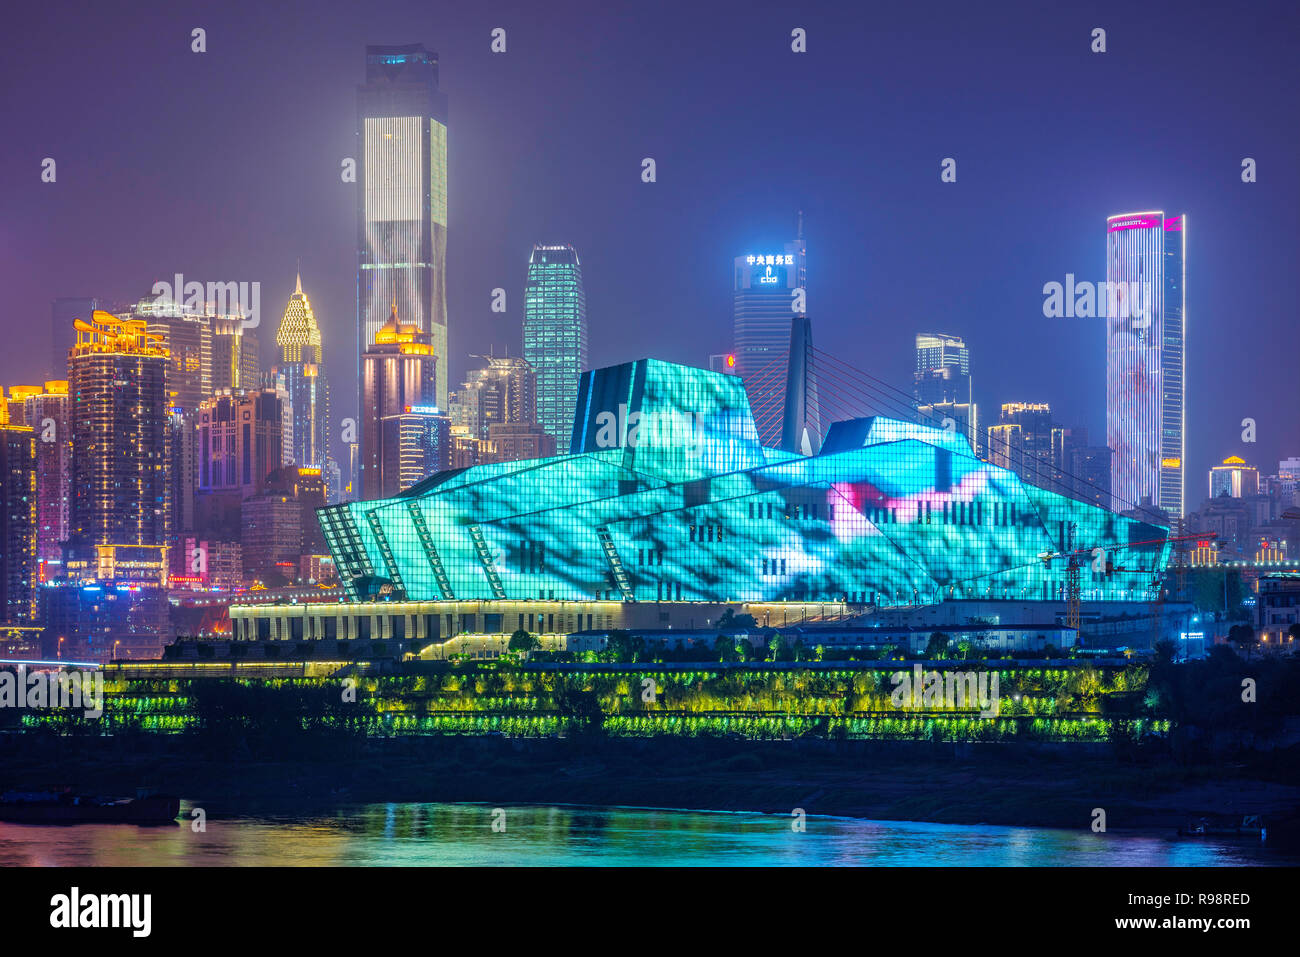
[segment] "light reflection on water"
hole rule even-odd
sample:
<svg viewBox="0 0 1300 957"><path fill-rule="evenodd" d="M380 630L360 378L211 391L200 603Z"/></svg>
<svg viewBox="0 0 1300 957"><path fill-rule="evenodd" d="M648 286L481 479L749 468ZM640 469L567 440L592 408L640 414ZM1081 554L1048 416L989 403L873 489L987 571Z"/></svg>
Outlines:
<svg viewBox="0 0 1300 957"><path fill-rule="evenodd" d="M1164 836L1025 828L876 821L809 816L804 833L793 832L788 815L564 806L507 806L504 832L493 831L493 807L468 804L379 804L343 806L329 813L297 814L267 811L234 818L208 817L206 832L194 832L189 824L192 802L182 802L182 821L173 827L141 828L119 825L37 826L0 823L0 865L95 866L217 866L292 865L317 866L541 866L546 865L799 866L1226 866L1298 863L1300 859L1249 840L1180 840Z"/></svg>

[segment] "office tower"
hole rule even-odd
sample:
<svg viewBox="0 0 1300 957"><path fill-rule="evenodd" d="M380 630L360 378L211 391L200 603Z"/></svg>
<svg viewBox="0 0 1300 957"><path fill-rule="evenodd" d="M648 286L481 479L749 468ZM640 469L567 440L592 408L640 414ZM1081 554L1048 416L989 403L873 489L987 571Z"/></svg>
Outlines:
<svg viewBox="0 0 1300 957"><path fill-rule="evenodd" d="M292 409L292 460L302 466L323 468L328 457L329 391L324 369L321 334L308 297L303 291L299 274L276 335L276 341L279 353L274 372L283 379Z"/></svg>
<svg viewBox="0 0 1300 957"><path fill-rule="evenodd" d="M47 373L51 379L60 380L67 376L68 353L73 344L73 323L75 319L89 321L94 311L102 308L103 303L95 297L65 297L53 299L51 306L51 348L49 369Z"/></svg>
<svg viewBox="0 0 1300 957"><path fill-rule="evenodd" d="M450 421L447 415L430 406L409 406L402 412L383 416L379 422L381 473L380 497L390 497L404 491L430 475L450 468Z"/></svg>
<svg viewBox="0 0 1300 957"><path fill-rule="evenodd" d="M962 338L938 333L919 333L915 338L914 397L918 405L945 403L972 403L972 393L969 350Z"/></svg>
<svg viewBox="0 0 1300 957"><path fill-rule="evenodd" d="M436 363L436 393L429 402L446 408L448 386L445 263L447 228L447 98L438 89L438 54L416 44L404 46L367 46L366 51L366 79L357 91L358 221L358 305L359 357L376 338L394 302L404 320L426 336Z"/></svg>
<svg viewBox="0 0 1300 957"><path fill-rule="evenodd" d="M453 394L449 411L452 424L467 426L472 434L480 438L487 438L492 425L507 423L527 424L537 422L537 375L531 364L524 359L487 356L488 366L470 372L461 389Z"/></svg>
<svg viewBox="0 0 1300 957"><path fill-rule="evenodd" d="M205 314L187 311L183 306L166 297L160 295L142 299L131 308L128 318L145 320L148 333L158 336L168 355L167 384L169 405L192 414L201 402L213 392L214 334L212 318Z"/></svg>
<svg viewBox="0 0 1300 957"><path fill-rule="evenodd" d="M384 418L405 413L412 407L434 407L437 393L437 359L429 335L417 326L400 320L395 301L391 306L390 319L375 333L375 341L367 347L363 356L361 410L362 468L362 498L369 500L388 494L384 490L400 486L400 477L386 472L381 425Z"/></svg>
<svg viewBox="0 0 1300 957"><path fill-rule="evenodd" d="M91 548L128 546L165 549L168 538L170 448L166 388L167 353L158 336L147 332L145 320L124 320L97 310L89 322L75 320L76 340L69 357L69 391L72 450L69 525L69 538Z"/></svg>
<svg viewBox="0 0 1300 957"><path fill-rule="evenodd" d="M1212 467L1209 472L1209 496L1212 500L1223 494L1233 498L1242 498L1258 494L1259 488L1258 470L1246 464L1241 457L1231 456L1223 460L1223 465Z"/></svg>
<svg viewBox="0 0 1300 957"><path fill-rule="evenodd" d="M258 388L261 380L258 341L255 328L245 328L241 319L230 316L212 316L210 320L212 331L212 354L210 395L227 390L252 390Z"/></svg>
<svg viewBox="0 0 1300 957"><path fill-rule="evenodd" d="M491 448L486 461L499 462L509 462L543 458L554 456L557 448L555 438L535 422L502 422L492 424L489 429L488 438Z"/></svg>
<svg viewBox="0 0 1300 957"><path fill-rule="evenodd" d="M764 446L775 447L781 439L781 415L771 415L772 406L782 407L792 319L806 314L806 309L795 312L797 290L806 290L806 246L800 227L796 241L785 243L781 251L767 250L735 257L733 273L733 345L734 367L728 370L742 378L756 419L769 423L760 436Z"/></svg>
<svg viewBox="0 0 1300 957"><path fill-rule="evenodd" d="M1112 462L1112 493L1116 512L1131 507L1146 497L1152 505L1176 518L1184 514L1185 286L1186 216L1166 217L1161 210L1112 216L1107 219L1107 443L1115 452Z"/></svg>
<svg viewBox="0 0 1300 957"><path fill-rule="evenodd" d="M263 493L267 487L267 475L285 466L283 435L286 399L275 388L265 388L255 391L226 391L200 403L197 427L198 491L200 495L226 492L237 493L240 499Z"/></svg>
<svg viewBox="0 0 1300 957"><path fill-rule="evenodd" d="M31 620L35 611L37 524L37 435L31 427L6 423L0 425L0 622L11 624Z"/></svg>
<svg viewBox="0 0 1300 957"><path fill-rule="evenodd" d="M567 453L580 376L588 365L588 337L585 293L581 266L577 252L571 245L538 245L531 251L525 285L525 308L523 333L524 357L536 373L536 421L549 433L556 437L558 446Z"/></svg>
<svg viewBox="0 0 1300 957"><path fill-rule="evenodd" d="M37 558L42 567L47 564L59 565L62 560L61 544L68 536L69 502L72 450L69 408L68 382L64 379L45 382L43 389L29 395L24 402L24 420L33 430L36 440L37 492Z"/></svg>

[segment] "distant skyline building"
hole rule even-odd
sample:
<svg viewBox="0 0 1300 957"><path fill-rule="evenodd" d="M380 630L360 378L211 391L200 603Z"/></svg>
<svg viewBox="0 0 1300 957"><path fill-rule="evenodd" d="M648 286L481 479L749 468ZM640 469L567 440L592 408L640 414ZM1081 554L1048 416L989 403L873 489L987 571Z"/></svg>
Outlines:
<svg viewBox="0 0 1300 957"><path fill-rule="evenodd" d="M1247 465L1243 459L1237 456L1231 456L1223 460L1221 465L1212 467L1209 472L1209 497L1213 499L1224 493L1233 498L1241 498L1258 494L1259 488L1259 474L1255 467Z"/></svg>
<svg viewBox="0 0 1300 957"><path fill-rule="evenodd" d="M576 249L570 245L537 245L531 251L526 277L523 340L523 356L536 372L536 421L556 439L558 449L568 452L580 377L588 367L588 332L585 291L581 265Z"/></svg>
<svg viewBox="0 0 1300 957"><path fill-rule="evenodd" d="M419 44L399 46L367 46L365 82L357 88L358 314L359 360L386 322L393 302L404 321L426 335L436 363L436 392L431 401L445 409L449 382L445 274L447 231L447 97L438 88L438 55Z"/></svg>
<svg viewBox="0 0 1300 957"><path fill-rule="evenodd" d="M72 450L67 380L53 380L45 382L43 389L26 397L24 404L25 422L32 428L36 437L37 486L37 558L39 563L61 564L62 556L61 544L68 536L69 502Z"/></svg>
<svg viewBox="0 0 1300 957"><path fill-rule="evenodd" d="M1130 509L1145 497L1175 518L1185 515L1185 333L1186 215L1166 217L1162 210L1110 216L1107 221L1106 266L1107 296L1117 307L1107 311L1107 445L1114 450L1111 486L1115 512Z"/></svg>
<svg viewBox="0 0 1300 957"><path fill-rule="evenodd" d="M266 492L268 476L285 465L283 436L286 398L274 388L263 389L227 391L207 399L200 406L197 425L198 492L203 494L222 493L237 493L242 500Z"/></svg>
<svg viewBox="0 0 1300 957"><path fill-rule="evenodd" d="M516 357L498 357L489 355L477 357L487 359L488 365L470 372L461 388L451 396L449 411L452 425L466 425L477 438L487 438L492 426L506 423L525 424L537 422L537 375L531 364L525 359Z"/></svg>
<svg viewBox="0 0 1300 957"><path fill-rule="evenodd" d="M249 390L258 388L261 380L261 366L259 352L259 342L255 329L245 327L240 318L227 316L214 316L210 318L212 330L212 364L209 396L227 390Z"/></svg>
<svg viewBox="0 0 1300 957"><path fill-rule="evenodd" d="M918 333L915 338L916 365L914 375L914 396L918 404L955 403L971 403L973 399L969 349L961 337L938 333Z"/></svg>
<svg viewBox="0 0 1300 957"><path fill-rule="evenodd" d="M963 338L946 333L917 333L915 340L915 367L913 375L913 389L916 408L927 424L942 424L944 419L951 418L970 441L972 449L978 454L985 452L986 439L980 432L978 410L973 395L969 350Z"/></svg>
<svg viewBox="0 0 1300 957"><path fill-rule="evenodd" d="M362 498L368 500L395 493L387 490L400 489L401 475L393 473L394 462L400 463L400 455L394 458L392 442L387 443L391 454L385 455L384 419L405 414L413 407L432 408L435 414L442 411L435 403L437 378L436 357L428 334L415 325L402 321L394 301L388 322L376 333L375 342L368 346L363 357L361 409L362 467Z"/></svg>
<svg viewBox="0 0 1300 957"><path fill-rule="evenodd" d="M807 285L806 248L800 220L797 238L778 249L764 248L734 258L733 277L733 366L725 370L741 377L756 417L765 421L776 420L760 438L765 446L774 447L780 443L781 418L768 416L770 406L784 402L784 389L793 318L807 316L806 295ZM796 290L804 290L805 308L796 312Z"/></svg>
<svg viewBox="0 0 1300 957"><path fill-rule="evenodd" d="M145 320L147 332L160 337L161 344L168 350L167 388L170 404L192 414L201 402L213 393L214 331L213 318L207 314L191 312L162 295L143 299L131 308L128 318Z"/></svg>

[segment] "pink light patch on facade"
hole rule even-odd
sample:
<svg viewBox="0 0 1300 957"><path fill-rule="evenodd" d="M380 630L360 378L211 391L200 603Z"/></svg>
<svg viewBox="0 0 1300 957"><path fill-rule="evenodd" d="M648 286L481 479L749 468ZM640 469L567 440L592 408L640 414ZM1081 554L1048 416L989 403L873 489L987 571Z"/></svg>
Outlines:
<svg viewBox="0 0 1300 957"><path fill-rule="evenodd" d="M1181 215L1180 217L1172 217L1164 220L1164 229L1167 231L1180 231L1183 227Z"/></svg>
<svg viewBox="0 0 1300 957"><path fill-rule="evenodd" d="M1112 217L1108 218L1108 232L1114 232L1132 229L1156 228L1162 226L1162 216L1158 214L1131 214Z"/></svg>

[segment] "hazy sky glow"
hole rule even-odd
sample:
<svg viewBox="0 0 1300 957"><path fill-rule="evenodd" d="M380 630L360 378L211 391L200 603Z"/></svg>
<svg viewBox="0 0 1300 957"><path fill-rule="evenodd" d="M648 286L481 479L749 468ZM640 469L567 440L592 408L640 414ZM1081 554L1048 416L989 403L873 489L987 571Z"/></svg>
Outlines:
<svg viewBox="0 0 1300 957"><path fill-rule="evenodd" d="M439 53L442 87L449 97L449 298L451 367L457 378L488 347L519 353L524 271L533 241L575 244L585 267L594 366L650 355L697 365L730 346L731 258L792 239L796 210L804 209L809 253L809 309L818 346L908 389L915 331L943 331L966 337L984 418L1000 401L1050 401L1060 420L1104 437L1104 321L1043 318L1044 282L1103 278L1106 216L1155 208L1188 215L1188 506L1200 505L1208 466L1234 452L1271 473L1279 456L1300 454L1295 273L1300 259L1295 4L1266 3L1208 13L1186 3L1098 4L1081 13L1042 3L901 5L726 3L324 3L309 4L26 4L3 15L8 44L0 69L5 142L0 149L0 275L5 289L0 383L28 383L48 355L50 299L81 294L134 300L160 278L261 281L264 351L293 286L296 260L323 331L337 418L354 413L356 187L339 181L340 159L355 155L355 86L362 81L364 44L421 42ZM1240 444L1241 418L1258 420L1258 445ZM190 53L190 29L206 28L208 53ZM940 183L941 158L957 158L958 182ZM790 30L807 29L808 53L790 53ZM507 29L507 53L489 52L491 28ZM507 288L508 313L490 312L491 289ZM1089 32L1107 29L1108 53L1090 53ZM640 182L640 160L657 159L658 183ZM1259 182L1242 184L1239 164L1255 157ZM57 183L39 180L45 156L57 159Z"/></svg>

